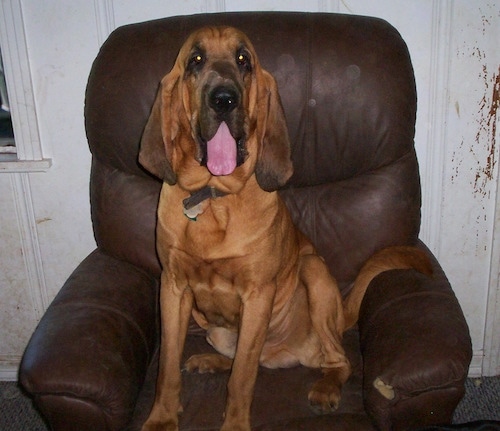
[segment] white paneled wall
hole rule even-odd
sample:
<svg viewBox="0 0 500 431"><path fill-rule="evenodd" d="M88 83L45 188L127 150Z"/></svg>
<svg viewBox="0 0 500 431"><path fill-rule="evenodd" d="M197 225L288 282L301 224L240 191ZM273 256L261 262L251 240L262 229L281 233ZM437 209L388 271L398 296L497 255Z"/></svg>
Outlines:
<svg viewBox="0 0 500 431"><path fill-rule="evenodd" d="M378 16L392 23L407 42L414 65L419 99L417 122L416 145L421 167L423 190L422 238L438 256L458 296L470 326L474 351L471 374L500 374L500 309L499 305L500 235L500 204L498 200L499 119L497 113L500 102L500 55L497 45L500 38L500 8L487 0L380 0L374 3L363 0L204 0L169 2L162 0L47 0L2 0L0 13L20 7L21 14L14 24L24 35L35 107L33 112L44 157L52 159L52 166L43 172L14 173L12 167L0 164L0 318L0 379L15 379L17 366L30 335L43 312L74 268L95 246L91 229L88 196L90 158L83 126L83 99L88 72L100 46L113 29L124 24L180 14L231 11L261 10L317 11ZM3 37L2 48L16 45Z"/></svg>

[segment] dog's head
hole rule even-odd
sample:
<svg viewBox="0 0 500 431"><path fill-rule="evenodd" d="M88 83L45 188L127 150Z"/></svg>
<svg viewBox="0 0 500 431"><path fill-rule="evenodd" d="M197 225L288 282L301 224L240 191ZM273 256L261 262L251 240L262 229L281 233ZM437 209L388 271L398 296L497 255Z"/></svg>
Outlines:
<svg viewBox="0 0 500 431"><path fill-rule="evenodd" d="M230 27L207 27L192 33L182 47L171 71L163 79L142 137L139 161L147 170L171 185L176 183L190 191L203 187L213 178L217 178L221 188L228 192L238 191L254 173L260 187L267 191L275 190L284 184L292 174L289 137L275 79L261 67L251 42L242 32Z"/></svg>

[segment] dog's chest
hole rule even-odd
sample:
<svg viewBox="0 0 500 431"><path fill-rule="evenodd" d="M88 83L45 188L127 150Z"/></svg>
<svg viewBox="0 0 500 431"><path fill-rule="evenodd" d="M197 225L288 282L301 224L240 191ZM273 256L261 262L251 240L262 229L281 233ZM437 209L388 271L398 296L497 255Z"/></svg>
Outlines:
<svg viewBox="0 0 500 431"><path fill-rule="evenodd" d="M198 220L190 225L198 229L190 229L183 239L182 244L182 249L171 249L173 260L173 270L178 273L180 279L185 278L188 288L192 291L194 298L193 305L194 315L199 324L204 327L217 326L233 328L238 328L243 298L253 289L266 283L271 276L269 272L276 274L276 270L270 262L268 254L260 254L264 241L260 241L258 246L254 246L248 237L242 237L236 234L232 235L227 232L220 232L218 238L213 236L208 240L209 235L201 229L201 225Z"/></svg>
<svg viewBox="0 0 500 431"><path fill-rule="evenodd" d="M196 319L201 326L214 326L237 327L240 315L242 289L238 280L238 275L232 273L231 266L222 260L209 263L197 261L197 265L190 270L186 271L187 284L193 293L194 299L193 303L194 315Z"/></svg>
<svg viewBox="0 0 500 431"><path fill-rule="evenodd" d="M158 250L163 267L176 274L176 280L190 289L194 297L193 305L198 322L203 326L215 326L238 327L242 300L249 291L257 286L265 285L278 276L282 263L278 251L284 248L277 233L276 212L276 202L266 203L266 209L259 208L264 206L262 202L254 203L249 209L247 202L237 202L236 198L231 196L211 201L197 220L189 220L176 210L178 199L173 200L165 193L160 206L157 232Z"/></svg>

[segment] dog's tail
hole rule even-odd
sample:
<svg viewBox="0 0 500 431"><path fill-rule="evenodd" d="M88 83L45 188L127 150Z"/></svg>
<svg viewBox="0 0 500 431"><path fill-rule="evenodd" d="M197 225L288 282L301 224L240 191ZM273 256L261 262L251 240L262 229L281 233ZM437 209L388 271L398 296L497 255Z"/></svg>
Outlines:
<svg viewBox="0 0 500 431"><path fill-rule="evenodd" d="M425 252L415 247L407 246L394 246L382 250L373 255L364 265L355 280L353 287L351 291L345 300L343 306L345 318L345 331L356 324L358 319L361 302L370 283L376 276L385 271L399 269L414 269L430 277L433 273L431 263Z"/></svg>

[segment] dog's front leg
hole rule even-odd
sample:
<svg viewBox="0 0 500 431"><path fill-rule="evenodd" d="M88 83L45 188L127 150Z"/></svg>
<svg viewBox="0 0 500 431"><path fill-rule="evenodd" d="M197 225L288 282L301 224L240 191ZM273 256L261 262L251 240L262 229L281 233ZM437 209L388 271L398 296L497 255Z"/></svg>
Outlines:
<svg viewBox="0 0 500 431"><path fill-rule="evenodd" d="M159 372L157 380L155 400L150 414L146 422L142 427L142 431L178 431L178 415L182 410L180 403L181 375L180 362L186 336L189 319L191 313L193 301L192 291L186 287L177 285L175 277L172 273L163 271L161 278L160 300L161 316L161 339L159 365Z"/></svg>
<svg viewBox="0 0 500 431"><path fill-rule="evenodd" d="M221 431L250 431L250 410L260 357L265 340L271 316L273 302L276 286L274 282L264 286L259 286L250 291L248 297L243 299L243 303L237 347L230 378L228 384L228 393L224 421Z"/></svg>

